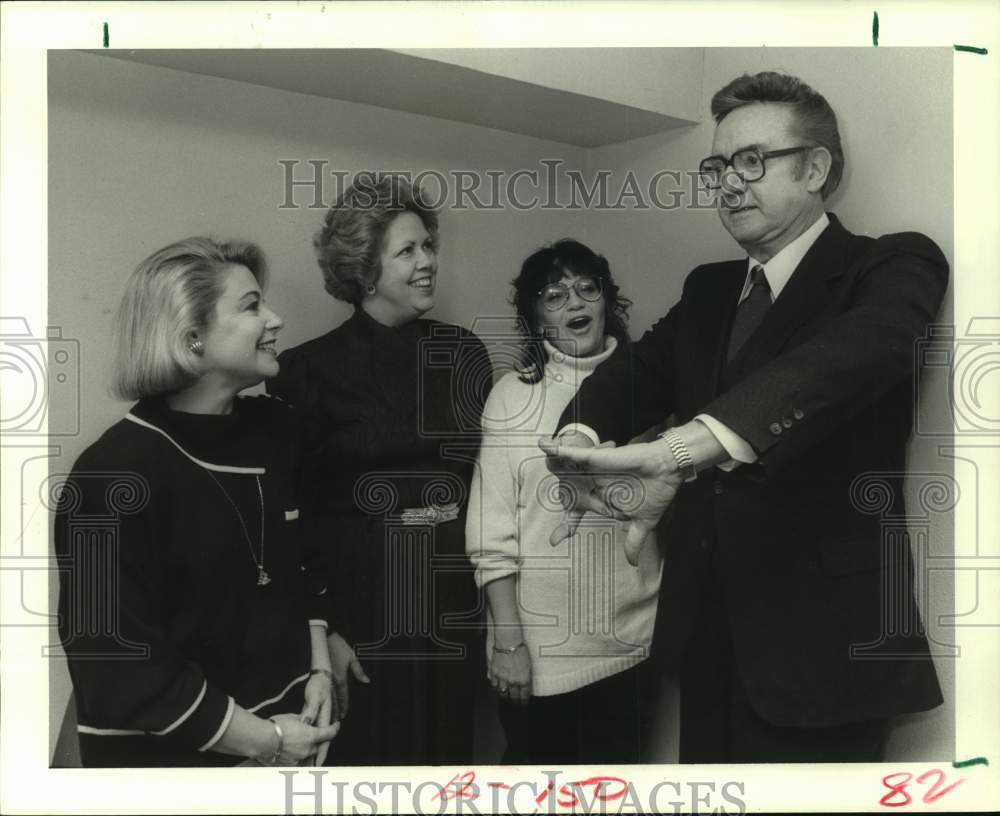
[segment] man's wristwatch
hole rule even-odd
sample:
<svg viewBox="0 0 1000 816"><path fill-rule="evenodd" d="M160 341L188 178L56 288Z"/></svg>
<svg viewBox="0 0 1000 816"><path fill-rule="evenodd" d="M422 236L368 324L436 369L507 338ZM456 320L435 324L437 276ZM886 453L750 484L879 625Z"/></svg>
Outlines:
<svg viewBox="0 0 1000 816"><path fill-rule="evenodd" d="M694 462L683 440L674 428L670 428L658 435L668 446L673 457L677 464L677 470L686 482L696 479L697 473Z"/></svg>

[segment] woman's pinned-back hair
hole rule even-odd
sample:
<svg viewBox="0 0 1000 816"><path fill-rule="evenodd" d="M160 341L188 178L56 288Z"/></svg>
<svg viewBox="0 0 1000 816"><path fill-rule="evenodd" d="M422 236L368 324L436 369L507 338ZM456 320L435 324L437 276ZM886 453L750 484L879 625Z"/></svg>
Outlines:
<svg viewBox="0 0 1000 816"><path fill-rule="evenodd" d="M267 280L267 267L263 253L256 244L242 241L219 242L207 237L192 237L168 245L143 260L131 275L114 319L115 351L111 390L116 397L129 400L170 393L191 384L198 376L197 356L188 348L192 332L203 332L210 326L215 307L224 289L228 267L239 265L247 268L263 290Z"/></svg>
<svg viewBox="0 0 1000 816"><path fill-rule="evenodd" d="M580 242L566 238L538 250L523 262L520 273L511 283L514 289L512 303L519 319L518 324L524 334L517 369L521 382L534 383L540 381L544 373L546 360L538 308L541 298L539 292L548 284L558 282L565 274L593 277L601 280L605 311L605 333L616 338L620 344L628 344L627 313L632 301L619 294L619 287L614 281L607 260Z"/></svg>
<svg viewBox="0 0 1000 816"><path fill-rule="evenodd" d="M367 171L358 174L352 183L326 213L323 226L314 236L314 247L326 290L333 297L357 305L364 297L366 288L377 281L381 273L380 258L384 236L391 222L402 213L411 212L419 217L424 227L436 244L438 233L438 213L425 202L420 187L414 188L405 176L400 174L381 174Z"/></svg>

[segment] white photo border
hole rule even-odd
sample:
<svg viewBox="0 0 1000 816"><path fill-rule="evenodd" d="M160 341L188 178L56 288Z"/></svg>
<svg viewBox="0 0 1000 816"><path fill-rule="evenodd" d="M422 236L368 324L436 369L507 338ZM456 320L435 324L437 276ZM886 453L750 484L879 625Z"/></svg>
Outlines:
<svg viewBox="0 0 1000 816"><path fill-rule="evenodd" d="M24 315L32 325L47 325L47 243L46 50L101 47L105 21L113 48L394 47L677 46L871 46L873 3L838 3L592 3L60 3L3 3L0 48L2 56L2 198L0 202L0 302L4 314ZM287 776L274 769L114 770L49 769L48 685L36 671L49 628L2 626L0 742L0 811L7 813L285 813ZM968 45L989 53L954 52L955 245L953 274L955 326L962 327L991 307L1000 315L1000 200L1000 150L1000 11L994 2L913 3L879 2L879 47ZM998 630L1000 591L989 595L1000 566L999 531L986 506L965 502L955 508L956 553L977 540L984 573L976 612L954 631L963 656L956 664L956 761L984 756L989 764L943 769L952 781L959 773L967 780L937 805L925 805L917 798L902 810L978 810L1000 805L1000 715ZM626 766L606 770L646 790L665 780L679 784L690 802L691 782L742 783L738 796L753 811L878 811L885 774L906 771L916 776L939 766L929 763L871 765L739 766ZM324 811L338 806L334 781L347 785L375 779L443 784L468 768L325 769ZM3 455L2 553L6 568L21 550L19 497L9 490L21 480L6 449ZM1000 446L995 436L955 442L987 488L996 483ZM0 571L3 620L19 602L20 568ZM522 779L546 784L542 769L497 769L479 778L511 784ZM456 812L460 799L442 804L423 791L432 812ZM385 811L392 805L392 787L367 793ZM292 782L297 792L313 789L308 769L299 769ZM315 800L307 794L294 799L294 812L312 813ZM560 43L551 31L572 30L572 40ZM557 785L580 776L562 768ZM343 803L371 813L363 800ZM413 800L401 798L396 805L405 813ZM488 813L486 799L475 804Z"/></svg>

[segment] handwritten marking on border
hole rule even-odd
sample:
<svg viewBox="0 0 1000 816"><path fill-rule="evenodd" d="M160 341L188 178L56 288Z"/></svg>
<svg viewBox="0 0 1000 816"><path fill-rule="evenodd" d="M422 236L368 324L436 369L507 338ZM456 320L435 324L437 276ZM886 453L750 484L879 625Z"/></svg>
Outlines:
<svg viewBox="0 0 1000 816"><path fill-rule="evenodd" d="M980 756L971 759L960 761L955 761L952 763L952 767L957 768L961 768L970 767L976 765L982 765L989 766L988 758Z"/></svg>

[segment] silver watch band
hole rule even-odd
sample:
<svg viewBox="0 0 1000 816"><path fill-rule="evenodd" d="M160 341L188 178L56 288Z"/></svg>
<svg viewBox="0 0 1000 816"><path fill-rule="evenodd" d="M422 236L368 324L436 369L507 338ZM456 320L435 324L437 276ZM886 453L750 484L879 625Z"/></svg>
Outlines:
<svg viewBox="0 0 1000 816"><path fill-rule="evenodd" d="M658 435L667 445L678 466L678 471L683 477L685 482L691 481L698 477L694 462L683 440L672 427Z"/></svg>

